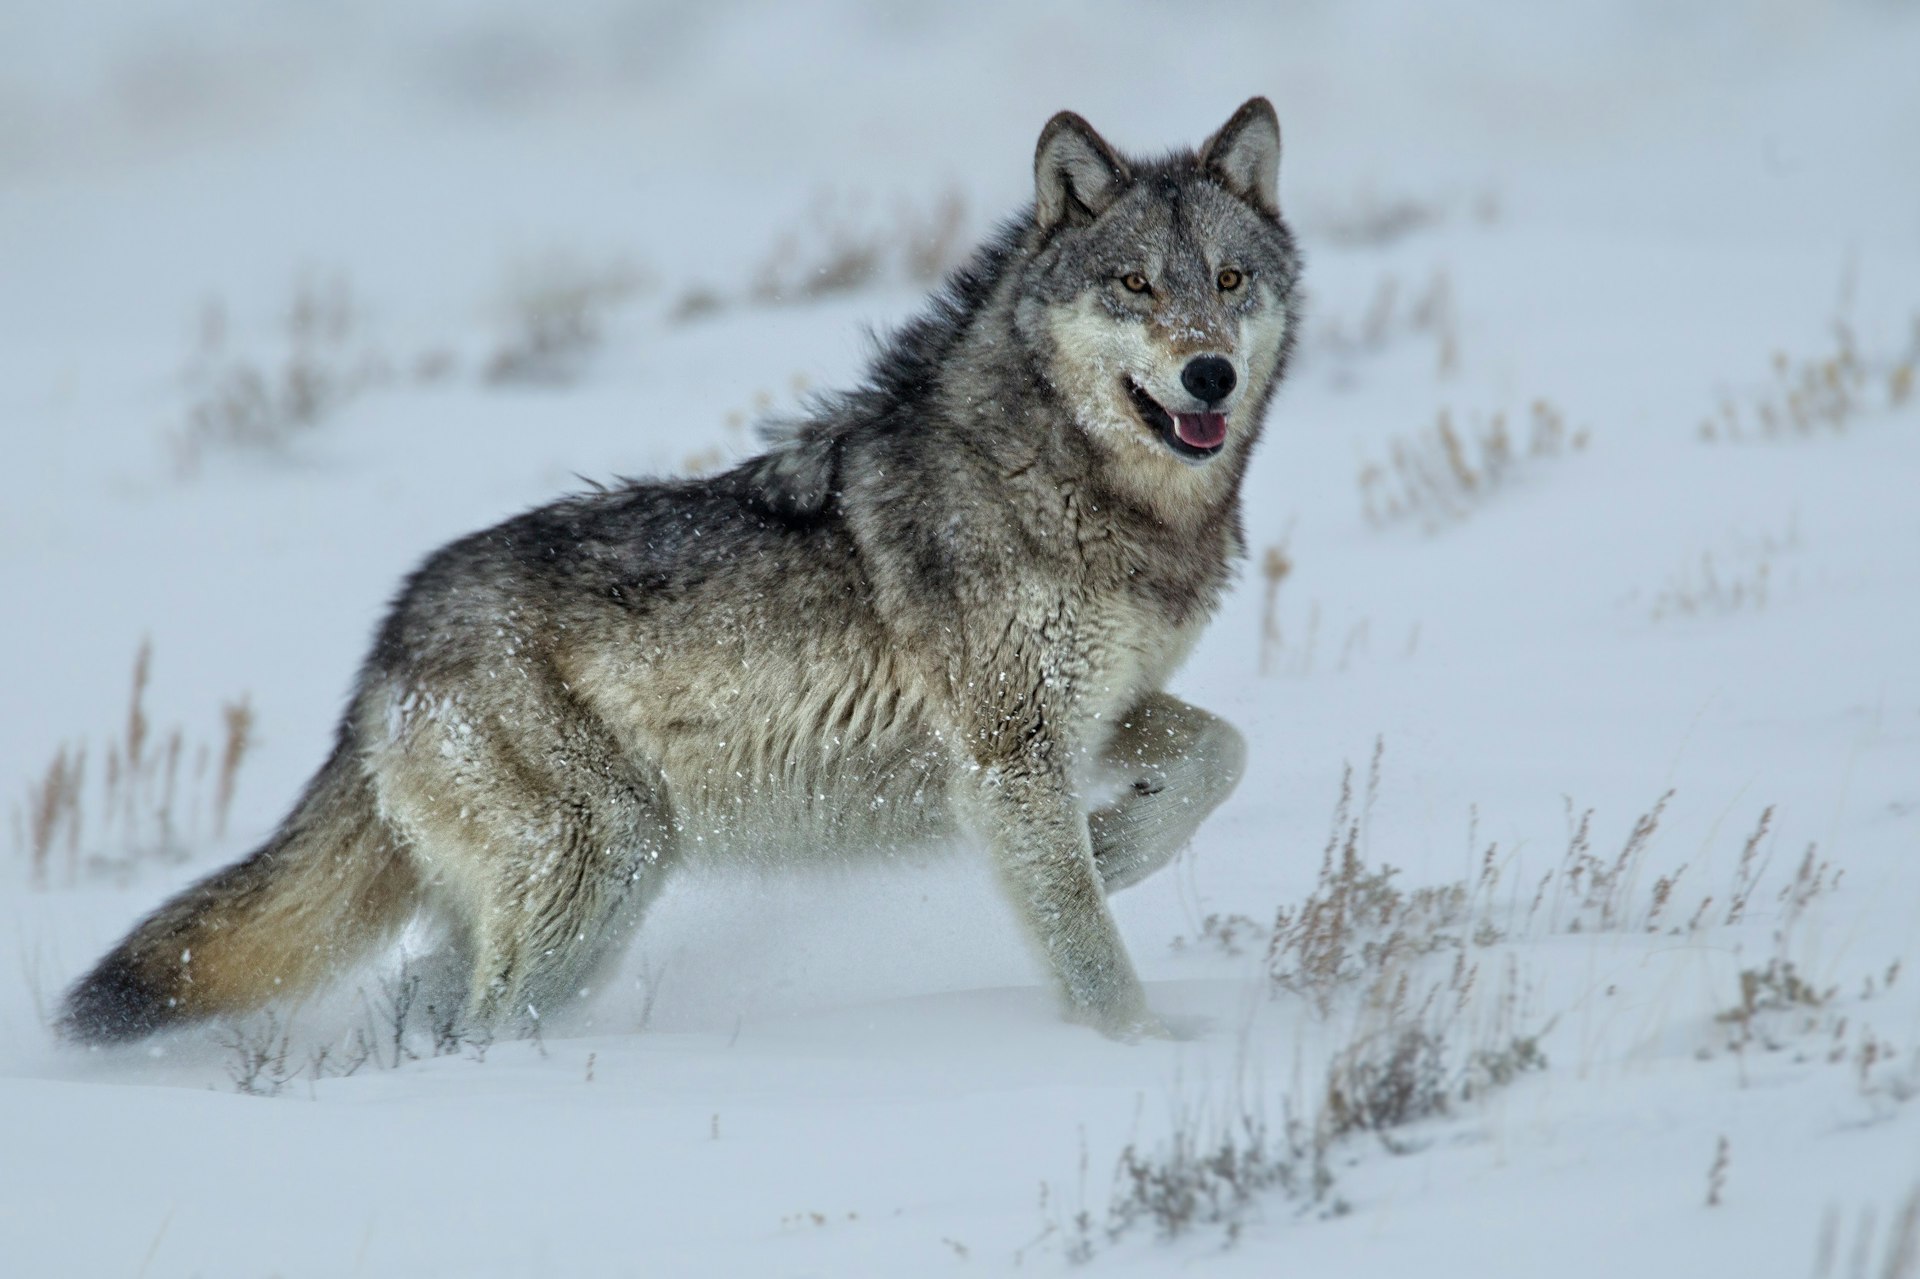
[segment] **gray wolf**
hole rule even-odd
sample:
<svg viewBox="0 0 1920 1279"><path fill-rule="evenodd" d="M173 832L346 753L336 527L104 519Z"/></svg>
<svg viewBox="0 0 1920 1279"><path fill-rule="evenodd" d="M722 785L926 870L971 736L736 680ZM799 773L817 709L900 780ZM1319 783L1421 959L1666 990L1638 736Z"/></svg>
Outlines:
<svg viewBox="0 0 1920 1279"><path fill-rule="evenodd" d="M1293 342L1300 257L1278 207L1279 126L1269 102L1253 98L1196 151L1128 159L1071 112L1049 120L1037 142L1034 203L1007 221L914 320L880 346L863 383L778 429L770 450L710 479L618 483L533 510L439 550L405 582L360 672L330 756L265 845L159 907L66 994L58 1029L79 1042L118 1041L308 992L426 911L443 921L468 1027L508 1034L576 1001L617 954L674 868L705 857L744 862L972 839L986 850L1070 1017L1122 1039L1158 1030L1105 898L1163 866L1238 782L1245 746L1229 724L1162 691L1224 593L1243 546L1241 482Z"/></svg>

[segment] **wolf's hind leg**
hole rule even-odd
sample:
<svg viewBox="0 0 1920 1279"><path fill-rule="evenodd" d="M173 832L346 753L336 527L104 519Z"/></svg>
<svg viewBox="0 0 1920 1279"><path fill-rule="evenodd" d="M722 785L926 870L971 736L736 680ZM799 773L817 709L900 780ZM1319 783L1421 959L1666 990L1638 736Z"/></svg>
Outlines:
<svg viewBox="0 0 1920 1279"><path fill-rule="evenodd" d="M1245 768L1245 743L1239 732L1224 720L1165 693L1152 692L1127 714L1100 761L1104 772L1123 781L1127 787L1115 801L1088 814L1096 865L1108 893L1132 885L1162 867L1192 838L1200 823L1233 791Z"/></svg>
<svg viewBox="0 0 1920 1279"><path fill-rule="evenodd" d="M616 960L662 886L673 857L673 834L662 804L649 792L634 788L616 797L601 796L591 809L557 800L556 825L524 855L504 865L492 888L493 900L474 928L472 981L466 1018L479 1029L525 1029L579 1004Z"/></svg>
<svg viewBox="0 0 1920 1279"><path fill-rule="evenodd" d="M395 739L374 765L384 807L402 827L437 906L449 916L452 952L468 961L462 1026L475 1033L511 1033L577 1003L605 957L628 938L676 859L677 846L662 779L624 753L608 732L562 689L512 688L504 710L458 702Z"/></svg>

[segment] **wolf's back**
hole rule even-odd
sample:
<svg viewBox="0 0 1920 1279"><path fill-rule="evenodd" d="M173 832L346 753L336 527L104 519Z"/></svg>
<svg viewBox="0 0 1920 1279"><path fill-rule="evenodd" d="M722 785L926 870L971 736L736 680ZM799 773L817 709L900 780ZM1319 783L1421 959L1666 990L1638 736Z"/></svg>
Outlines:
<svg viewBox="0 0 1920 1279"><path fill-rule="evenodd" d="M270 999L298 995L392 934L411 914L420 887L413 867L376 811L372 787L344 739L275 835L251 856L204 879L167 902L133 930L66 994L58 1027L63 1035L78 1042L103 1043L139 1038L176 1024L255 1009Z"/></svg>

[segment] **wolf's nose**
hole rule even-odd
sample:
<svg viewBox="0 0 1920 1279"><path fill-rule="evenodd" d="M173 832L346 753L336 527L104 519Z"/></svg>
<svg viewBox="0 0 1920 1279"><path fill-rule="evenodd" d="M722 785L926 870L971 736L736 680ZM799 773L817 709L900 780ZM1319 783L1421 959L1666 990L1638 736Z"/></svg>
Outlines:
<svg viewBox="0 0 1920 1279"><path fill-rule="evenodd" d="M1217 355L1196 357L1186 365L1181 374L1182 385L1194 396L1210 405L1215 404L1224 399L1233 391L1237 381L1236 373L1230 361Z"/></svg>

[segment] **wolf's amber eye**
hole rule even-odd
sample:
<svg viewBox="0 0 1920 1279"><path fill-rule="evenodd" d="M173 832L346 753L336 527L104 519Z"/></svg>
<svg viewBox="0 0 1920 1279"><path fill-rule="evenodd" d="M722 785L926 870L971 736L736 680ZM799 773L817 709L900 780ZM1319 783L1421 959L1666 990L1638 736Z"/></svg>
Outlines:
<svg viewBox="0 0 1920 1279"><path fill-rule="evenodd" d="M1146 293L1149 289L1149 282L1143 274L1136 272L1131 272L1122 277L1122 284L1132 293Z"/></svg>
<svg viewBox="0 0 1920 1279"><path fill-rule="evenodd" d="M1244 277L1240 271L1227 267L1219 272L1217 278L1218 288L1223 291L1230 291L1239 287Z"/></svg>

